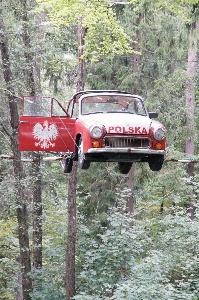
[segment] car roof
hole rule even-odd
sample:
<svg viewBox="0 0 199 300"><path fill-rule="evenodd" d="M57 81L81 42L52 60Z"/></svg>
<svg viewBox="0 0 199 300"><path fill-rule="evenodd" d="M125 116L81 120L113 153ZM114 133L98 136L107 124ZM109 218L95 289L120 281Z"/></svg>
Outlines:
<svg viewBox="0 0 199 300"><path fill-rule="evenodd" d="M94 94L111 94L109 93L116 94L125 94L131 96L136 97L142 100L143 102L143 98L140 96L131 94L131 93L123 91L117 90L85 90L87 91L82 91L78 92L75 94L73 96L71 100L74 99L74 100L78 100L81 96L89 94L93 95Z"/></svg>

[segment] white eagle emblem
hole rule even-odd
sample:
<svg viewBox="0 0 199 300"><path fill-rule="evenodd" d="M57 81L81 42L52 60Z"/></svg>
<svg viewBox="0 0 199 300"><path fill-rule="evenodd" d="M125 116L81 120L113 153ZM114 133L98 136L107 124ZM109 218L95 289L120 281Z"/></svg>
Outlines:
<svg viewBox="0 0 199 300"><path fill-rule="evenodd" d="M33 134L35 139L40 140L37 142L35 142L35 146L39 146L44 149L48 149L50 147L54 147L55 145L55 143L53 143L53 140L55 140L58 134L58 131L56 126L54 123L49 125L49 123L47 120L43 122L43 125L39 123L36 124L33 128Z"/></svg>

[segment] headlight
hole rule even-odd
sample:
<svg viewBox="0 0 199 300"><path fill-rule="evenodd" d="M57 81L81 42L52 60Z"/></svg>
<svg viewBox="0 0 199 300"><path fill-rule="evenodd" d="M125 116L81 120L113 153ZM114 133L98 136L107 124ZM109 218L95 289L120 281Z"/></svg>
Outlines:
<svg viewBox="0 0 199 300"><path fill-rule="evenodd" d="M159 141L163 140L166 136L166 133L164 129L162 128L157 128L159 129L155 130L153 134L155 139Z"/></svg>
<svg viewBox="0 0 199 300"><path fill-rule="evenodd" d="M91 137L95 138L96 139L101 137L103 133L102 128L98 126L93 126L92 128L91 126L90 133Z"/></svg>

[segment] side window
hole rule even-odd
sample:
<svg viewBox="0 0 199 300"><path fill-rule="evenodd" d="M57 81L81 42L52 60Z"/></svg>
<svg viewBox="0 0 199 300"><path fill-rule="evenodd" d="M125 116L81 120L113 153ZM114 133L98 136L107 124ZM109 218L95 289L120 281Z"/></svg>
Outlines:
<svg viewBox="0 0 199 300"><path fill-rule="evenodd" d="M24 97L24 108L23 115L26 116L45 116L49 117L51 112L51 98L49 97Z"/></svg>
<svg viewBox="0 0 199 300"><path fill-rule="evenodd" d="M79 105L80 104L76 103L75 102L72 116L72 118L78 118L79 110Z"/></svg>
<svg viewBox="0 0 199 300"><path fill-rule="evenodd" d="M146 112L144 108L143 104L140 100L136 99L135 102L135 112L138 114L142 115L146 115Z"/></svg>
<svg viewBox="0 0 199 300"><path fill-rule="evenodd" d="M135 105L134 101L131 101L128 106L128 108L129 112L134 113L135 113Z"/></svg>
<svg viewBox="0 0 199 300"><path fill-rule="evenodd" d="M71 101L68 107L67 111L70 116L72 116L73 107L74 103L74 101Z"/></svg>
<svg viewBox="0 0 199 300"><path fill-rule="evenodd" d="M52 104L52 116L67 116L67 115L66 113L55 99L53 99Z"/></svg>

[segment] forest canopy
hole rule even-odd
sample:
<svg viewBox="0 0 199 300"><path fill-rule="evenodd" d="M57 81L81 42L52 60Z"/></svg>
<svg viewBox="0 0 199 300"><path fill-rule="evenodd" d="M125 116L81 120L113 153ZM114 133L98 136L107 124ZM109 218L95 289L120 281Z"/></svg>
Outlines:
<svg viewBox="0 0 199 300"><path fill-rule="evenodd" d="M198 243L199 218L198 211L199 179L198 166L199 145L198 138L199 121L198 56L199 1L110 1L16 0L0 0L0 74L1 78L0 89L1 104L0 109L0 299L5 300L77 299L86 300L131 299L199 300ZM92 90L120 90L142 96L149 111L158 112L158 120L167 128L167 153L162 170L158 172L151 171L146 163L135 163L127 175L120 174L117 163L92 163L89 170L74 169L73 176L63 173L59 160L48 160L54 153L19 152L18 147L18 131L19 119L22 113L22 95L41 95L57 98L65 108L70 98L80 88ZM75 275L69 272L68 246L72 236L74 244L73 253ZM74 223L71 231L71 211ZM70 278L73 289L68 288ZM2 159L6 155L13 159Z"/></svg>

